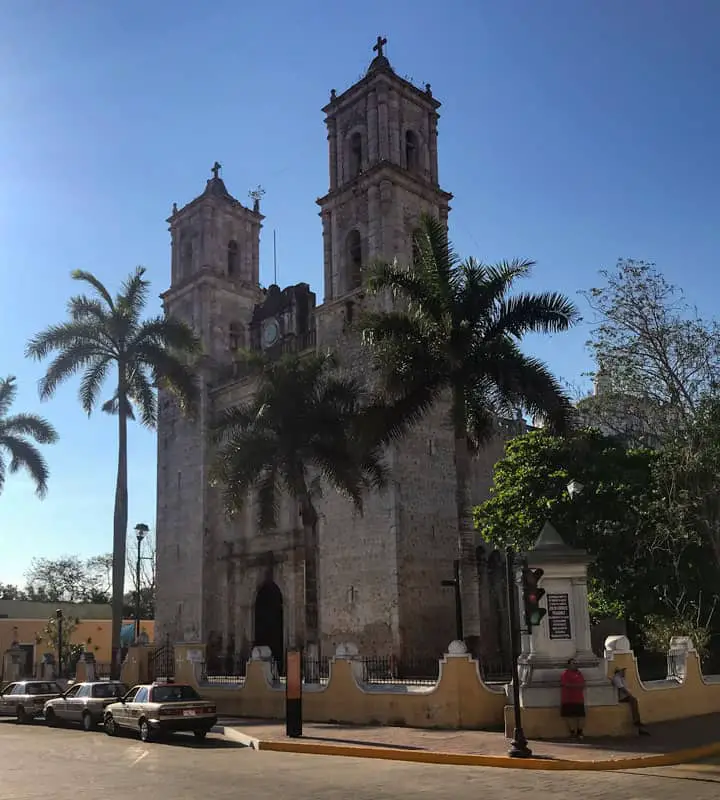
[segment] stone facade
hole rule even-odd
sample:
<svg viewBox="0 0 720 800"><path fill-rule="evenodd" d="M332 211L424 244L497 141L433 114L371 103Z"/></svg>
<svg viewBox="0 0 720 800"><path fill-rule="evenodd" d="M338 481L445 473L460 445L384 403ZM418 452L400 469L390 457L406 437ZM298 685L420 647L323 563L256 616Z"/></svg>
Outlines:
<svg viewBox="0 0 720 800"><path fill-rule="evenodd" d="M297 504L285 498L277 531L259 533L250 506L243 519L229 522L207 478L211 457L208 430L214 414L248 397L253 387L234 372L232 351L239 347L271 348L272 352L330 347L339 354L344 369L370 374L355 323L360 309L369 302L362 291L362 266L378 258L410 261L412 233L423 211L447 222L450 197L438 184L437 125L439 104L427 86L423 91L397 76L381 51L359 82L325 106L329 151L329 194L319 199L324 245L324 303L318 307L307 284L263 290L259 284L259 240L262 221L258 202L249 210L230 195L215 167L203 194L171 215L172 283L164 298L166 311L192 323L202 338L207 356L202 366L202 400L196 421L183 419L169 398L161 396L158 443L157 574L157 636L208 644L208 654L248 654L252 645L269 645L277 658L289 644L303 642L303 540ZM457 550L453 440L445 404L441 403L401 444L387 452L393 478L386 492L368 498L362 516L345 500L328 489L319 504L319 583L321 648L331 654L339 643L353 641L365 652L438 656L455 633L454 593L440 584L452 576ZM506 432L500 433L475 462L474 500L486 499L493 464L501 455ZM497 650L497 623L503 600L486 580L479 601L484 610L489 654Z"/></svg>

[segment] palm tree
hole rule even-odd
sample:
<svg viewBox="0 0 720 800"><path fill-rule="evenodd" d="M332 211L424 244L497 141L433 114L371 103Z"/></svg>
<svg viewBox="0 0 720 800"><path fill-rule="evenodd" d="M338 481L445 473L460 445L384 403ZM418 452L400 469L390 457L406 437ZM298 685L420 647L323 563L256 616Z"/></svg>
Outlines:
<svg viewBox="0 0 720 800"><path fill-rule="evenodd" d="M514 283L529 274L534 262L518 260L487 266L471 258L461 262L450 245L444 224L426 215L413 238L413 259L409 269L395 263L380 263L370 270L367 287L374 292L388 292L405 305L388 312L365 313L362 324L364 342L370 346L387 398L365 414L385 443L402 438L443 396L450 396L450 421L454 435L459 554L466 568L462 603L477 617L478 593L469 476L471 452L492 435L495 419L525 410L557 431L567 427L574 413L569 399L542 361L522 354L518 343L527 332L563 332L577 320L576 308L565 296L555 293L508 295ZM474 629L467 642L475 647L479 623L470 613L468 621Z"/></svg>
<svg viewBox="0 0 720 800"><path fill-rule="evenodd" d="M137 418L146 427L154 427L157 420L156 387L162 387L175 395L183 409L190 411L199 391L188 359L198 351L199 343L190 327L175 318L162 316L141 320L149 292L149 281L144 278L145 270L139 267L123 283L114 298L99 279L85 271L72 272L73 279L90 287L92 293L73 296L68 303L68 321L48 327L31 339L26 350L27 357L42 360L52 353L56 354L40 383L41 399L50 398L62 382L78 373L82 374L79 390L79 400L84 411L90 415L96 407L106 378L113 372L112 395L101 406L102 411L118 417L118 463L114 509L112 591L112 635L113 671L116 675L119 669L120 632L123 613L126 537L128 519L127 458L127 422Z"/></svg>
<svg viewBox="0 0 720 800"><path fill-rule="evenodd" d="M51 424L37 415L24 413L8 416L9 411L17 395L16 377L10 376L0 380L0 494L4 486L7 468L13 474L22 468L28 472L35 484L37 495L42 498L46 495L49 472L46 461L31 439L40 444L51 444L57 442L58 436ZM10 462L8 467L5 454L9 455Z"/></svg>
<svg viewBox="0 0 720 800"><path fill-rule="evenodd" d="M239 357L246 371L258 381L255 391L249 402L227 410L218 420L215 427L218 450L213 472L215 484L221 487L225 509L231 515L241 512L254 493L256 500L257 523L260 530L267 531L276 528L280 497L283 492L298 503L303 529L305 556L305 646L310 654L317 653L319 645L317 536L318 513L316 507L321 480L349 499L358 510L362 510L364 492L385 486L386 472L381 459L381 449L363 445L355 430L365 396L360 386L354 379L338 374L333 355L287 355L275 361L264 354L246 352Z"/></svg>

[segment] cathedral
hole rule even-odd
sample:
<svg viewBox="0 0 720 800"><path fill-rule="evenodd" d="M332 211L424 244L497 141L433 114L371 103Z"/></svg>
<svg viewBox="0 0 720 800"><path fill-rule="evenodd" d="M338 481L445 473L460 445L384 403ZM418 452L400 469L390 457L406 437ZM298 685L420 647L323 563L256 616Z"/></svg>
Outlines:
<svg viewBox="0 0 720 800"><path fill-rule="evenodd" d="M193 422L181 416L172 399L161 394L158 433L157 518L157 637L206 644L211 653L243 657L256 645L267 645L279 659L287 647L302 644L304 635L304 545L298 504L286 498L275 531L258 531L252 506L241 519L228 520L208 479L212 456L209 427L216 413L247 398L250 389L233 365L237 348L263 349L272 355L318 348L337 352L343 368L363 372L369 368L356 322L365 301L362 266L379 259L411 262L411 237L422 213L429 213L447 224L452 195L440 188L438 165L438 102L429 85L419 88L395 73L384 51L386 41L379 37L364 77L341 94L333 90L323 111L327 128L329 189L317 202L322 223L325 295L320 306L308 283L262 289L259 280L261 213L259 195L248 208L229 193L216 162L203 193L181 208L174 206L169 222L171 238L171 283L163 298L166 312L190 323L203 340L200 413ZM501 563L479 558L479 565L454 565L458 552L452 433L448 426L447 408L441 403L402 442L387 451L391 477L387 490L367 498L362 516L344 498L327 489L318 503L318 596L322 654L331 656L338 644L352 642L365 654L438 657L457 634L454 591L449 587L456 567L462 574L464 631L490 656L500 648L502 608ZM494 462L503 454L501 435L474 462L473 492L478 503L487 497Z"/></svg>

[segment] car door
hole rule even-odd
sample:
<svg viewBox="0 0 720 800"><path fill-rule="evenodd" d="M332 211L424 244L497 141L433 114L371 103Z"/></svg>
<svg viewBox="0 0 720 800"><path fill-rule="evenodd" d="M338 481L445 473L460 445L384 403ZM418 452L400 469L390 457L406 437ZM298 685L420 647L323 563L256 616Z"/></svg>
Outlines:
<svg viewBox="0 0 720 800"><path fill-rule="evenodd" d="M10 683L4 690L2 696L0 696L0 715L5 716L10 715L11 711L11 695L14 690L16 685L15 683Z"/></svg>
<svg viewBox="0 0 720 800"><path fill-rule="evenodd" d="M77 697L83 684L75 684L65 693L63 697L59 699L54 707L59 718L68 721L75 721L75 716L74 711L77 707Z"/></svg>
<svg viewBox="0 0 720 800"><path fill-rule="evenodd" d="M131 716L130 718L131 707L136 695L140 688L139 685L131 689L125 696L120 704L113 711L113 716L117 724L124 727L130 725Z"/></svg>
<svg viewBox="0 0 720 800"><path fill-rule="evenodd" d="M81 719L81 713L84 706L82 696L90 690L88 684L76 684L66 693L65 698L66 705L65 710L66 718L72 722L79 722Z"/></svg>
<svg viewBox="0 0 720 800"><path fill-rule="evenodd" d="M147 686L140 686L132 702L128 704L128 726L133 728L137 726L142 712L143 706L148 702L149 694L149 690Z"/></svg>

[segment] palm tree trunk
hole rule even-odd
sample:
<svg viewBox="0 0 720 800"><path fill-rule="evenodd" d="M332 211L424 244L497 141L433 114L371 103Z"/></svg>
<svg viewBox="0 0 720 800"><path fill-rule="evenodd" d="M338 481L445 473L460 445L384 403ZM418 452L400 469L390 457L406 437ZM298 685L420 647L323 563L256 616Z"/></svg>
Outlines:
<svg viewBox="0 0 720 800"><path fill-rule="evenodd" d="M463 615L464 639L469 651L475 655L479 654L480 634L480 592L475 544L475 534L470 493L470 456L467 439L467 427L464 400L460 393L456 391L453 398L454 447L456 480L456 503L458 523L458 556L460 560L460 586Z"/></svg>
<svg viewBox="0 0 720 800"><path fill-rule="evenodd" d="M303 525L305 558L304 563L305 648L308 664L306 679L310 682L314 682L313 677L317 672L316 666L319 657L318 564L318 541L317 532L318 516L310 498L307 494L301 500L301 509Z"/></svg>
<svg viewBox="0 0 720 800"><path fill-rule="evenodd" d="M121 377L119 384L118 435L118 465L114 512L113 539L112 598L112 620L111 635L112 663L111 670L113 678L118 679L120 675L121 630L123 617L127 527L128 521L127 456L127 412L124 382Z"/></svg>

